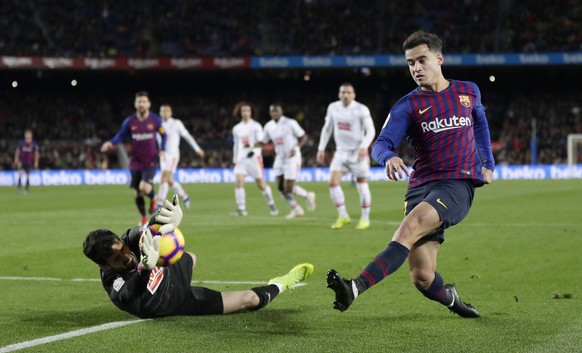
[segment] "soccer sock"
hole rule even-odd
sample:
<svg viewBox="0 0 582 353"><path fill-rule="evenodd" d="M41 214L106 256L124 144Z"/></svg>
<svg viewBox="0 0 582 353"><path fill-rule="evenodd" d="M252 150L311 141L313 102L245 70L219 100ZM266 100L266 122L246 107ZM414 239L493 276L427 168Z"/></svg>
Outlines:
<svg viewBox="0 0 582 353"><path fill-rule="evenodd" d="M430 299L438 302L444 305L450 305L453 299L452 294L449 293L444 286L442 277L435 271L435 277L433 281L430 286L426 290L420 289L418 290L426 297Z"/></svg>
<svg viewBox="0 0 582 353"><path fill-rule="evenodd" d="M269 205L274 205L274 201L272 191L270 186L268 184L264 190L262 190L262 193L266 199Z"/></svg>
<svg viewBox="0 0 582 353"><path fill-rule="evenodd" d="M175 193L179 195L179 197L183 200L185 200L188 196L183 188L179 182L175 181L173 182L172 188Z"/></svg>
<svg viewBox="0 0 582 353"><path fill-rule="evenodd" d="M294 185L293 192L296 195L300 197L307 198L308 192L300 186L296 185Z"/></svg>
<svg viewBox="0 0 582 353"><path fill-rule="evenodd" d="M148 194L147 195L149 199L150 197L150 200L154 200L155 196L155 192L152 184L152 188Z"/></svg>
<svg viewBox="0 0 582 353"><path fill-rule="evenodd" d="M169 187L168 183L166 182L164 182L160 184L158 192L158 201L159 201L161 205L166 199Z"/></svg>
<svg viewBox="0 0 582 353"><path fill-rule="evenodd" d="M143 216L141 217L145 217L146 213L145 208L145 201L143 196L136 196L135 198L135 202L137 206L139 213Z"/></svg>
<svg viewBox="0 0 582 353"><path fill-rule="evenodd" d="M21 182L22 177L20 177L19 176L18 181L17 189L20 190L21 188L22 183Z"/></svg>
<svg viewBox="0 0 582 353"><path fill-rule="evenodd" d="M246 210L246 196L245 189L243 188L235 188L235 199L239 210Z"/></svg>
<svg viewBox="0 0 582 353"><path fill-rule="evenodd" d="M386 249L376 256L360 274L354 280L360 293L376 284L395 271L402 265L408 256L409 252L409 249L397 242L391 241Z"/></svg>
<svg viewBox="0 0 582 353"><path fill-rule="evenodd" d="M369 220L370 209L371 205L371 195L368 182L363 182L361 183L357 183L357 189L359 193L360 198L361 212L361 220Z"/></svg>
<svg viewBox="0 0 582 353"><path fill-rule="evenodd" d="M337 186L333 187L330 187L330 194L331 198L335 205L337 209L339 217L344 217L342 218L348 217L348 214L345 205L345 199L343 191L341 187L342 186Z"/></svg>
<svg viewBox="0 0 582 353"><path fill-rule="evenodd" d="M285 194L282 193L283 196L285 200L292 209L295 210L295 209L300 207L293 195L293 193Z"/></svg>
<svg viewBox="0 0 582 353"><path fill-rule="evenodd" d="M252 311L258 310L264 307L270 303L277 295L283 291L280 287L275 284L264 286L259 287L251 288L252 291L256 293L259 298L260 302L255 308L248 309Z"/></svg>

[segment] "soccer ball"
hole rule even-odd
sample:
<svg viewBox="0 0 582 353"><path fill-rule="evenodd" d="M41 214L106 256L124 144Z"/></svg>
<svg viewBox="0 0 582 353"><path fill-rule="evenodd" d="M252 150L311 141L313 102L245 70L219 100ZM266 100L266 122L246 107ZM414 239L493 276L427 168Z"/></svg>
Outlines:
<svg viewBox="0 0 582 353"><path fill-rule="evenodd" d="M161 225L157 224L149 225L149 228L153 236L161 236L159 252L159 258L156 265L159 266L170 266L180 260L184 252L185 246L185 240L181 231L177 228L171 232L162 235L159 231Z"/></svg>

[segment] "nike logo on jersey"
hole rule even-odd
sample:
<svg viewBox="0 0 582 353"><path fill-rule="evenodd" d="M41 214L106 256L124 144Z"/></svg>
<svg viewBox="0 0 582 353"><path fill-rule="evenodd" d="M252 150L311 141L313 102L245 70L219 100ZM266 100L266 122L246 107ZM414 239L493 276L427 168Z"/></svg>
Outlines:
<svg viewBox="0 0 582 353"><path fill-rule="evenodd" d="M447 209L449 208L442 202L440 198L437 198L436 202L443 206L446 210Z"/></svg>
<svg viewBox="0 0 582 353"><path fill-rule="evenodd" d="M420 109L420 107L418 111L419 115L420 115L424 114L427 111L433 107L431 106L428 107L424 109Z"/></svg>

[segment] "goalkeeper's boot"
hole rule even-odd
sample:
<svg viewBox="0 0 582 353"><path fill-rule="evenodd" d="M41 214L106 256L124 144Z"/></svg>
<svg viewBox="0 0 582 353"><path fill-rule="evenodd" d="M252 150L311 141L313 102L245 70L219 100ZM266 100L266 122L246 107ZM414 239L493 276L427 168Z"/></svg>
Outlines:
<svg viewBox="0 0 582 353"><path fill-rule="evenodd" d="M338 310L342 312L346 311L355 299L354 291L353 286L354 286L353 281L343 278L336 270L330 269L327 274L327 287L333 290L335 293L334 309Z"/></svg>
<svg viewBox="0 0 582 353"><path fill-rule="evenodd" d="M358 230L364 230L369 228L370 226L370 221L368 220L360 220L360 221L356 227L355 229Z"/></svg>
<svg viewBox="0 0 582 353"><path fill-rule="evenodd" d="M286 274L282 276L273 278L267 284L280 283L284 290L291 288L310 277L314 270L313 265L308 263L304 263L296 266L292 269Z"/></svg>
<svg viewBox="0 0 582 353"><path fill-rule="evenodd" d="M451 304L447 306L450 311L464 318L478 318L481 316L476 309L472 305L468 303L464 303L459 297L457 292L455 288L452 284L445 284L444 286L447 291L452 294L453 300Z"/></svg>
<svg viewBox="0 0 582 353"><path fill-rule="evenodd" d="M346 225L350 224L351 220L349 216L345 217L338 217L338 218L334 224L332 224L331 229L336 230L341 228L345 226Z"/></svg>

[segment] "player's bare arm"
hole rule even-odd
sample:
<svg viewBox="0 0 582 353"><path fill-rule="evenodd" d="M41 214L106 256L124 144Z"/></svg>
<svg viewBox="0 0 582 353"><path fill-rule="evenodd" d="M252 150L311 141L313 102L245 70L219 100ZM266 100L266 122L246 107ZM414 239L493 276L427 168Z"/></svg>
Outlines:
<svg viewBox="0 0 582 353"><path fill-rule="evenodd" d="M105 141L101 147L101 152L107 152L113 145L110 141L106 141L106 143Z"/></svg>
<svg viewBox="0 0 582 353"><path fill-rule="evenodd" d="M492 183L493 175L493 171L484 167L482 169L482 173L485 184L490 184Z"/></svg>
<svg viewBox="0 0 582 353"><path fill-rule="evenodd" d="M323 150L319 150L317 153L316 158L316 162L323 165L325 161L325 151Z"/></svg>
<svg viewBox="0 0 582 353"><path fill-rule="evenodd" d="M386 175L390 180L397 181L403 179L403 171L406 176L410 175L407 167L400 157L393 157L387 161L385 166L386 170Z"/></svg>

